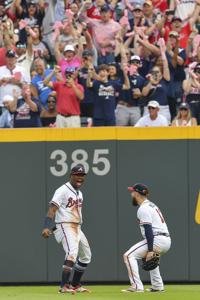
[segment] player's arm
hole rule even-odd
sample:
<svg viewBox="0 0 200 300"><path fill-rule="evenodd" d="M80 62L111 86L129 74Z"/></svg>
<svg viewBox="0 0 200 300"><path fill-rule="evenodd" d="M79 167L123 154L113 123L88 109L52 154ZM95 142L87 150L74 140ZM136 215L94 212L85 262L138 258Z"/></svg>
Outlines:
<svg viewBox="0 0 200 300"><path fill-rule="evenodd" d="M52 204L50 204L47 214L45 218L43 232L42 230L42 235L44 238L48 238L51 234L51 228L52 224L55 214L58 209L58 207L56 205Z"/></svg>
<svg viewBox="0 0 200 300"><path fill-rule="evenodd" d="M153 257L154 253L153 248L154 237L153 234L152 225L150 224L143 224L144 229L145 233L145 236L147 241L148 251L146 256L146 260L147 260Z"/></svg>

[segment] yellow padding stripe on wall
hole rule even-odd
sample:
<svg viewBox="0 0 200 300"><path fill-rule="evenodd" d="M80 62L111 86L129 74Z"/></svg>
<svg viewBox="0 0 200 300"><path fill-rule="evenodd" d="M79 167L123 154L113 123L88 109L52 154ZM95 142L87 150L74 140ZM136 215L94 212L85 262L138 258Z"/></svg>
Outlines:
<svg viewBox="0 0 200 300"><path fill-rule="evenodd" d="M142 128L126 127L102 127L80 128L68 128L62 129L54 128L50 128L18 129L0 129L0 142L29 142L52 141L70 141L105 140L170 140L193 139L200 139L200 126L196 126L194 127L151 127Z"/></svg>

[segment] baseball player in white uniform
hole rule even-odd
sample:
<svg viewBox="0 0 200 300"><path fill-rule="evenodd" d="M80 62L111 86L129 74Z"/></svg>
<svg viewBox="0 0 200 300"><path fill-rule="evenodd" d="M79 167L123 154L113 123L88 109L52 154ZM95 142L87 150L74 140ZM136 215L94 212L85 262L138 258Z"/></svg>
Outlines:
<svg viewBox="0 0 200 300"><path fill-rule="evenodd" d="M171 244L171 240L167 226L163 216L159 208L152 202L147 199L149 192L148 188L143 184L139 183L127 189L131 191L132 202L134 206L139 206L137 213L137 217L141 231L141 233L144 239L140 242L131 247L124 255L124 261L126 265L131 285L129 288L122 290L124 292L144 292L144 287L139 274L138 268L138 264L137 260L145 258L147 260L151 259L154 254L157 253L161 255L167 252L170 248ZM154 292L164 291L164 287L162 278L158 266L154 270L150 271L151 288L147 289L147 291Z"/></svg>
<svg viewBox="0 0 200 300"><path fill-rule="evenodd" d="M61 285L59 291L63 293L89 292L89 290L81 286L80 281L83 274L87 266L91 260L91 254L90 247L86 238L81 229L82 219L82 213L83 197L82 193L79 189L84 182L86 173L84 167L81 165L77 165L71 169L70 180L55 191L55 193L50 203L46 218L45 219L44 228L41 235L45 238L49 237L53 231L55 238L58 243L62 243L65 253L65 260L63 265ZM74 274L70 285L70 276L73 268L74 270ZM52 229L52 222L55 216L55 221L56 227Z"/></svg>

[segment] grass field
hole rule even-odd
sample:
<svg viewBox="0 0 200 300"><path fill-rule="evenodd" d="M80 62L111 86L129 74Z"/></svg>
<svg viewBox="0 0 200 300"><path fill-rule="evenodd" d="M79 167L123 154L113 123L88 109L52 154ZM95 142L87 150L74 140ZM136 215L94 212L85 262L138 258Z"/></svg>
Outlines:
<svg viewBox="0 0 200 300"><path fill-rule="evenodd" d="M121 289L128 287L126 286L117 285L109 286L107 285L103 286L100 285L96 286L87 286L93 293L77 293L76 295L66 294L58 294L58 287L54 286L16 286L12 287L4 286L0 287L0 300L51 300L62 299L66 298L70 300L76 298L87 300L114 300L135 299L144 300L148 299L153 300L153 299L166 300L200 300L200 285L169 285L165 286L165 292L159 293L151 293L147 292L143 293L122 293Z"/></svg>

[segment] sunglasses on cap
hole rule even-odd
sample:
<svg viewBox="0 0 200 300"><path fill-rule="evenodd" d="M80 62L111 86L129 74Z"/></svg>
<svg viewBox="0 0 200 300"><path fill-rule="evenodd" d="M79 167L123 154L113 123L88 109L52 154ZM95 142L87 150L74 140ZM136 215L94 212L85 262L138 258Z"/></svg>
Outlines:
<svg viewBox="0 0 200 300"><path fill-rule="evenodd" d="M170 38L174 38L178 37L178 35L172 34L169 35Z"/></svg>
<svg viewBox="0 0 200 300"><path fill-rule="evenodd" d="M188 111L188 108L181 108L178 110L183 111Z"/></svg>
<svg viewBox="0 0 200 300"><path fill-rule="evenodd" d="M131 60L131 62L130 60L131 64L140 64L140 61L138 60Z"/></svg>

